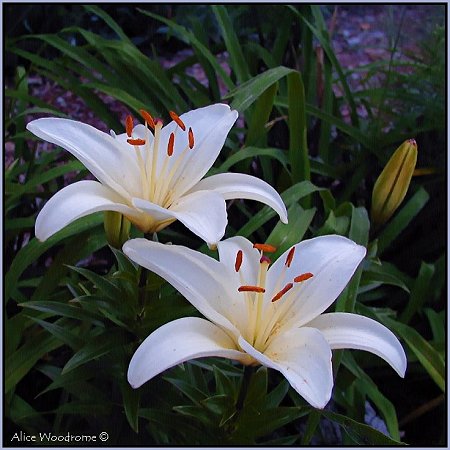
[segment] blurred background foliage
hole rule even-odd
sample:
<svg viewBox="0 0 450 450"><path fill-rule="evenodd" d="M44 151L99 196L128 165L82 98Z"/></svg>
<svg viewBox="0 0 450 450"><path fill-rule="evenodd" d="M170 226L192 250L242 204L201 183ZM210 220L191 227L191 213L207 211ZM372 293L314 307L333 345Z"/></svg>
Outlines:
<svg viewBox="0 0 450 450"><path fill-rule="evenodd" d="M5 4L5 107L5 337L5 440L17 430L92 433L107 430L113 445L252 443L281 444L391 444L374 427L412 445L438 445L446 442L445 369L446 207L446 38L444 6L430 6L428 18L415 39L417 51L399 55L398 48L409 29L402 6L383 6L386 17L386 57L351 68L341 66L331 37L337 13L336 6L286 5L127 5ZM401 338L409 360L406 380L401 380L382 362L365 353L334 352L335 372L339 370L332 403L324 413L312 410L277 374L262 369L255 374L246 402L260 418L234 414L241 369L227 361L208 359L182 365L133 392L125 380L128 362L139 340L168 320L197 313L172 289L156 277L150 277L145 286L138 286L139 271L121 252L107 246L101 213L79 220L42 244L34 238L34 220L43 203L65 184L88 176L82 165L60 150L40 144L24 127L29 120L48 114L84 120L102 129L122 132L126 114L138 115L140 107L167 120L169 110L183 111L225 100L241 115L211 173L238 171L253 174L272 184L282 195L289 210L289 225L278 223L272 210L255 203L237 201L230 205L226 238L237 234L278 245L280 253L301 239L329 233L343 234L368 247L368 258L336 303L336 310L359 312L382 322ZM396 148L409 137L418 141L418 162L408 193L395 215L378 230L371 226L369 215L373 184ZM159 241L179 243L208 253L206 247L177 223L158 234ZM369 405L385 428L376 427L368 418ZM135 302L143 288L146 301L144 310ZM353 12L364 6L350 5L343 8ZM36 86L49 85L44 96Z"/></svg>

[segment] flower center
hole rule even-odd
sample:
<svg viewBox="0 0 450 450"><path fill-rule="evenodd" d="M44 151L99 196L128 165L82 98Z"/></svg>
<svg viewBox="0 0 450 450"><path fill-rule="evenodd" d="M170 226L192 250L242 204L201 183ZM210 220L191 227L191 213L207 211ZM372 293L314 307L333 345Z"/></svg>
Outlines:
<svg viewBox="0 0 450 450"><path fill-rule="evenodd" d="M146 111L141 108L140 113L145 122L146 132L145 138L133 136L134 122L131 115L127 116L125 123L126 134L128 135L127 143L134 147L136 158L140 173L142 197L149 201L165 208L169 208L179 197L175 191L176 179L178 178L179 172L183 167L182 163L186 159L188 151L194 148L195 143L194 136L194 132L190 126L187 132L186 145L182 151L177 151L175 145L176 141L182 137L177 136L177 131L186 132L186 125L178 115L173 111L169 111L170 116L177 126L174 132L170 133L167 143L161 142L161 130L163 125L161 120L155 119ZM154 130L154 138L151 145L150 133L150 129ZM160 152L160 145L166 145L167 150L164 152ZM158 162L158 158L165 154L163 162ZM161 167L157 167L159 163Z"/></svg>
<svg viewBox="0 0 450 450"><path fill-rule="evenodd" d="M280 289L286 278L286 271L290 268L294 258L296 248L292 247L288 253L283 267L275 284L272 292L266 292L266 276L271 261L263 252L275 252L277 248L269 244L254 244L253 247L259 250L261 254L256 285L246 284L241 269L243 262L243 250L237 250L234 269L240 276L241 284L238 288L238 293L243 293L248 312L246 325L242 331L244 338L260 351L264 352L271 340L279 331L286 315L293 302L294 298L298 296L301 285L314 275L309 272L300 274L287 283Z"/></svg>

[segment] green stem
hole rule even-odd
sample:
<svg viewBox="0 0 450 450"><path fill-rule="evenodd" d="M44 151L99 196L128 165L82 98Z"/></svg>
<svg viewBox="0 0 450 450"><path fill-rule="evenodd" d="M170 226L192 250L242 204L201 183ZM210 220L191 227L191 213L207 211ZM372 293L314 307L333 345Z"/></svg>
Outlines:
<svg viewBox="0 0 450 450"><path fill-rule="evenodd" d="M246 365L245 367L244 365L244 372L242 380L241 385L239 396L236 405L236 410L240 412L243 408L244 402L250 385L250 381L252 376L254 372L254 366L250 366Z"/></svg>
<svg viewBox="0 0 450 450"><path fill-rule="evenodd" d="M145 313L146 297L146 291L147 277L149 270L142 266L140 268L140 275L138 287L139 297L139 307L141 312L139 316L143 316ZM157 237L156 233L146 233L143 238L147 239L157 241Z"/></svg>

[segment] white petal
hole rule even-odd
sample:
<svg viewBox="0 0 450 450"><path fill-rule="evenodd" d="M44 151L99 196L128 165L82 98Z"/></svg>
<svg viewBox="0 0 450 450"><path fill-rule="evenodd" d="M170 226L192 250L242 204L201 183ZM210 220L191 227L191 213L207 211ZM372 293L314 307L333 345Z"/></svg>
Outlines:
<svg viewBox="0 0 450 450"><path fill-rule="evenodd" d="M136 160L133 147L129 144L125 145L110 135L102 132L87 124L71 120L59 118L41 118L28 123L27 129L38 137L62 147L68 151L84 164L87 169L103 184L108 186L125 198L141 195L141 182L139 169Z"/></svg>
<svg viewBox="0 0 450 450"><path fill-rule="evenodd" d="M399 341L396 337L388 328L372 319L360 315L347 313L331 313L327 314L323 314L308 323L307 326L319 329L324 335L332 349L344 349L346 348L364 350L372 353L382 358L389 363L400 376L404 377L406 369L407 361L405 353Z"/></svg>
<svg viewBox="0 0 450 450"><path fill-rule="evenodd" d="M253 248L253 244L245 238L240 236L236 236L222 241L218 243L219 259L230 271L236 281L237 287L243 284L252 285L256 285L258 273L260 257L261 257L260 253L257 249ZM236 273L235 268L236 257L239 250L242 250L243 257L241 266L239 272L241 273ZM242 278L243 283L240 282Z"/></svg>
<svg viewBox="0 0 450 450"><path fill-rule="evenodd" d="M177 290L198 310L208 319L228 330L236 336L240 334L227 317L232 317L233 311L233 302L237 302L238 296L231 297L227 285L227 278L221 263L212 258L201 253L179 245L165 245L143 239L133 239L126 242L123 247L124 253L135 262L159 275L167 281Z"/></svg>
<svg viewBox="0 0 450 450"><path fill-rule="evenodd" d="M150 214L157 220L166 220L173 217L181 222L194 233L204 240L210 246L214 246L224 235L227 222L226 204L222 197L214 192L203 191L199 191L182 197L167 209L142 199L133 199L133 204L137 207Z"/></svg>
<svg viewBox="0 0 450 450"><path fill-rule="evenodd" d="M166 155L169 137L171 132L176 132L174 148L174 152L169 163L169 168L174 164L178 156L188 144L188 128L192 128L194 136L194 148L187 151L185 159L176 172L169 186L174 192L175 197L183 195L202 178L213 164L221 150L228 134L238 116L237 111L232 111L228 105L222 104L216 104L190 111L180 116L186 127L186 131L182 132L175 122L170 123L161 130L161 143L159 149L158 174L162 166L162 162Z"/></svg>
<svg viewBox="0 0 450 450"><path fill-rule="evenodd" d="M137 124L133 129L132 134L132 138L137 139L142 139L146 140L148 139L150 144L152 144L153 140L153 134L151 130L146 128L145 125L141 124ZM126 134L128 133L122 133L118 135L116 135L116 139L120 142L124 144L127 144L127 140L131 138Z"/></svg>
<svg viewBox="0 0 450 450"><path fill-rule="evenodd" d="M266 299L269 299L297 276L309 272L313 274L312 278L300 283L294 283L294 288L288 293L291 304L286 316L285 326L289 327L293 324L300 326L308 322L326 310L340 294L350 280L364 256L366 252L365 248L344 237L336 235L328 235L306 240L297 244L293 260L288 269L285 264L289 250L284 253L269 269L266 286Z"/></svg>
<svg viewBox="0 0 450 450"><path fill-rule="evenodd" d="M245 358L245 354L237 350L235 343L225 332L215 325L201 318L187 317L167 323L148 336L139 347L132 357L128 371L128 380L133 388L137 388L155 376L169 368L186 361L198 358L215 356L238 360Z"/></svg>
<svg viewBox="0 0 450 450"><path fill-rule="evenodd" d="M331 350L329 345L322 334L317 329L301 327L292 329L274 338L262 355L242 338L238 342L242 349L248 353L265 366L278 370L284 375L294 389L309 403L316 408L324 408L330 399L333 385L331 357Z"/></svg>
<svg viewBox="0 0 450 450"><path fill-rule="evenodd" d="M257 280L260 256L260 252L253 248L253 244L244 237L239 236L227 239L218 243L219 260L223 265L223 270L227 277L227 287L231 289L230 296L233 296L237 301L233 302L234 318L237 328L241 331L248 328L249 320L249 309L246 298L244 293L237 292L240 285L257 285ZM235 269L236 257L239 250L242 250L242 263L238 273Z"/></svg>
<svg viewBox="0 0 450 450"><path fill-rule="evenodd" d="M282 222L288 223L287 211L282 199L275 189L264 181L249 175L238 173L222 173L205 178L192 188L191 192L199 190L212 190L223 196L225 200L234 199L246 199L259 201L273 208L279 215Z"/></svg>
<svg viewBox="0 0 450 450"><path fill-rule="evenodd" d="M140 216L139 212L125 204L125 200L112 190L96 181L87 180L74 183L57 192L44 206L40 212L36 220L35 231L36 236L40 241L44 241L70 223L81 217L85 216L98 211L116 211L126 215L131 218Z"/></svg>

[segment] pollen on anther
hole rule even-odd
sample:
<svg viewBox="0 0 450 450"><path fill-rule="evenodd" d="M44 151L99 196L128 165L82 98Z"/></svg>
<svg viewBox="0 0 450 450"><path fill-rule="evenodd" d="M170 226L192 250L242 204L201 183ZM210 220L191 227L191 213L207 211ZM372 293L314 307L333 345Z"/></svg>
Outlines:
<svg viewBox="0 0 450 450"><path fill-rule="evenodd" d="M172 156L174 149L174 141L175 137L174 133L171 133L169 138L167 152L168 156Z"/></svg>
<svg viewBox="0 0 450 450"><path fill-rule="evenodd" d="M146 111L142 109L139 110L139 111L143 119L147 122L148 126L149 126L154 129L155 127L155 123L153 117Z"/></svg>
<svg viewBox="0 0 450 450"><path fill-rule="evenodd" d="M133 124L133 119L131 115L129 115L126 117L126 121L125 123L127 136L130 137L132 136Z"/></svg>
<svg viewBox="0 0 450 450"><path fill-rule="evenodd" d="M235 263L235 271L237 272L239 271L242 264L243 258L243 254L242 250L239 250L237 253Z"/></svg>
<svg viewBox="0 0 450 450"><path fill-rule="evenodd" d="M178 115L174 112L173 111L169 111L169 114L172 119L173 120L177 123L184 132L186 130L186 126L185 125Z"/></svg>
<svg viewBox="0 0 450 450"><path fill-rule="evenodd" d="M147 142L143 139L127 139L127 142L132 145L137 146L141 145L145 145L145 142Z"/></svg>
<svg viewBox="0 0 450 450"><path fill-rule="evenodd" d="M295 252L296 247L292 247L289 252L286 259L285 265L289 268L293 260Z"/></svg>
<svg viewBox="0 0 450 450"><path fill-rule="evenodd" d="M246 285L242 285L244 286L240 286L238 289L239 292L250 292L263 293L265 292L265 288L258 286Z"/></svg>
<svg viewBox="0 0 450 450"><path fill-rule="evenodd" d="M307 280L312 277L313 277L313 274L309 272L302 274L294 278L294 282L301 282Z"/></svg>
<svg viewBox="0 0 450 450"><path fill-rule="evenodd" d="M293 283L288 283L285 287L272 298L271 302L274 302L278 300L285 294L293 287Z"/></svg>
<svg viewBox="0 0 450 450"><path fill-rule="evenodd" d="M264 252L272 253L276 251L277 250L276 247L269 244L265 244L255 243L254 245L253 243L253 248L255 248Z"/></svg>
<svg viewBox="0 0 450 450"><path fill-rule="evenodd" d="M192 149L194 146L194 136L192 128L190 127L188 131L189 148Z"/></svg>

